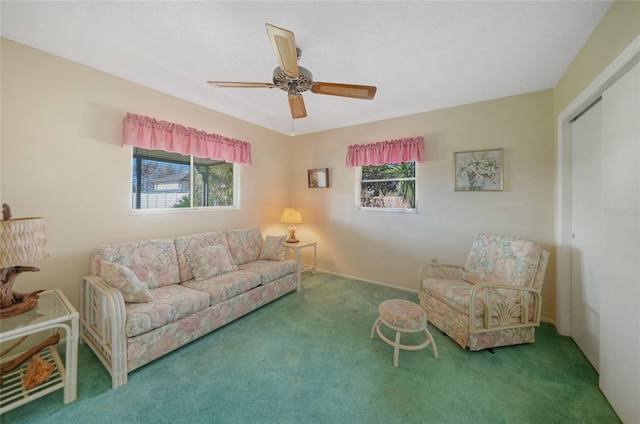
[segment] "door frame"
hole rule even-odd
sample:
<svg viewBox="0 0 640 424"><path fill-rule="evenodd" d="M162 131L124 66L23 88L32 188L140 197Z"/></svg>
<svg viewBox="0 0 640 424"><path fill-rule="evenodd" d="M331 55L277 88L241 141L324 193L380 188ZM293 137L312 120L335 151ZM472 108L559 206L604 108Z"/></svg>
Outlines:
<svg viewBox="0 0 640 424"><path fill-rule="evenodd" d="M600 96L623 75L636 64L640 62L640 36L638 36L609 64L601 74L597 77L558 115L557 125L556 201L555 224L556 260L556 327L558 332L563 335L570 335L571 325L571 263L572 235L571 202L572 190L571 183L572 155L571 144L572 138L570 121Z"/></svg>

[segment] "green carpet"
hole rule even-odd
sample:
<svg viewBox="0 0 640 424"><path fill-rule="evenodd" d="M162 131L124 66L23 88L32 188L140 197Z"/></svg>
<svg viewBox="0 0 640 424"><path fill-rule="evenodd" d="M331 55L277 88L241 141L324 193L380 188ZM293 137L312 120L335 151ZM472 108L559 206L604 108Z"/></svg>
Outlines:
<svg viewBox="0 0 640 424"><path fill-rule="evenodd" d="M303 292L290 294L130 374L129 383L113 391L108 373L86 345L79 348L78 400L64 406L61 390L0 416L2 423L403 423L614 423L621 422L598 388L597 374L571 339L558 335L553 326L545 324L537 330L537 343L495 349L495 354L463 350L435 328L431 327L441 358L433 359L431 347L418 351L400 351L399 369L393 367L393 348L377 338L369 339L371 327L377 316L377 306L383 299L404 298L418 302L415 294L390 288L319 273L303 279ZM411 342L411 336L403 337L403 342Z"/></svg>

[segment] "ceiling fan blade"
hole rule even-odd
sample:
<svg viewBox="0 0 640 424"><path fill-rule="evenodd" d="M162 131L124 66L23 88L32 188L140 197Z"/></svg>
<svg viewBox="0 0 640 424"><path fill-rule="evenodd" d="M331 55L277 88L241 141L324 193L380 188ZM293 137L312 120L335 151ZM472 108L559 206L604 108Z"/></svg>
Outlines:
<svg viewBox="0 0 640 424"><path fill-rule="evenodd" d="M374 86L367 86L359 85L343 84L320 82L314 82L311 88L312 93L330 95L363 99L367 99L369 100L374 98L377 88Z"/></svg>
<svg viewBox="0 0 640 424"><path fill-rule="evenodd" d="M303 118L307 116L307 114L303 98L301 95L290 94L288 95L289 103L291 111L292 119L296 119Z"/></svg>
<svg viewBox="0 0 640 424"><path fill-rule="evenodd" d="M275 84L269 83L245 82L238 82L216 81L207 81L208 84L215 87L228 87L251 88L273 88Z"/></svg>
<svg viewBox="0 0 640 424"><path fill-rule="evenodd" d="M270 39L276 52L281 69L284 74L291 78L297 78L299 74L297 61L298 57L295 42L295 37L293 32L275 26L267 23L265 26Z"/></svg>

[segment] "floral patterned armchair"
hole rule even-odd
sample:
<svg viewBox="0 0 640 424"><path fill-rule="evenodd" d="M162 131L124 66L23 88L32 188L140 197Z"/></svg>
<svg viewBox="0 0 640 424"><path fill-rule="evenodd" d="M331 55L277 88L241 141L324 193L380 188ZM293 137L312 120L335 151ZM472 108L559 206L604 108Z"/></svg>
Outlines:
<svg viewBox="0 0 640 424"><path fill-rule="evenodd" d="M419 268L419 297L421 306L426 310L429 321L459 344L463 349L467 347L473 351L503 346L535 342L535 327L540 326L541 292L549 253L533 242L499 235L478 234L472 243L471 250L464 266L428 264L422 264Z"/></svg>

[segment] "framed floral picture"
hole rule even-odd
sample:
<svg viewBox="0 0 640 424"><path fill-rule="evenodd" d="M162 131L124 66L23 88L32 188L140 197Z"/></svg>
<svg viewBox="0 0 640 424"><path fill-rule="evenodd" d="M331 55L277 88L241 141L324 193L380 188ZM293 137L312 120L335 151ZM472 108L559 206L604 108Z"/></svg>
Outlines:
<svg viewBox="0 0 640 424"><path fill-rule="evenodd" d="M454 191L502 191L503 187L503 149L491 149L487 150L481 150L458 152L454 152Z"/></svg>

